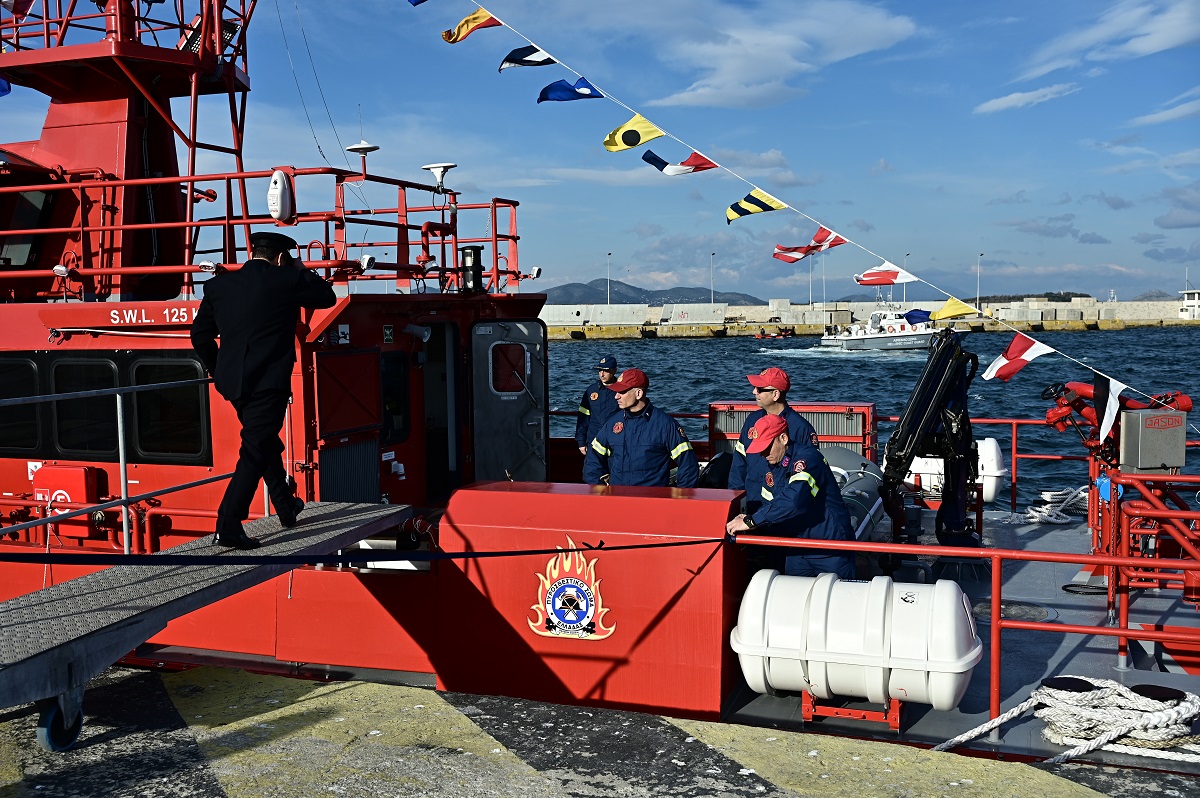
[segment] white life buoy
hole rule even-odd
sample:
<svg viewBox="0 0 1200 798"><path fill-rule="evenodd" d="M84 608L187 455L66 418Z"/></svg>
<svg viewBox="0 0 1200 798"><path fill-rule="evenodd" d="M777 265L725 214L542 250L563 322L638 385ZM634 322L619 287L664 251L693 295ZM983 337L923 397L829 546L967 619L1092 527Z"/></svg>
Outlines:
<svg viewBox="0 0 1200 798"><path fill-rule="evenodd" d="M887 332L889 333L893 333L895 332L895 328L893 326L889 325L887 328Z"/></svg>

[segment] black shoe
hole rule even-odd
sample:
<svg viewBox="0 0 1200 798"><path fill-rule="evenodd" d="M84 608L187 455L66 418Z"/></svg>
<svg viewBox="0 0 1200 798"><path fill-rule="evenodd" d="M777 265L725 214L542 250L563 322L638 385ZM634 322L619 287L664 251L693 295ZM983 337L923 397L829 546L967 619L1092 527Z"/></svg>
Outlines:
<svg viewBox="0 0 1200 798"><path fill-rule="evenodd" d="M295 526L297 522L297 516L303 511L305 504L299 497L291 496L285 503L283 507L276 507L276 513L282 526L286 528L290 528Z"/></svg>
<svg viewBox="0 0 1200 798"><path fill-rule="evenodd" d="M216 545L246 550L259 548L262 545L260 541L247 535L244 531L239 529L233 532L217 533L215 540Z"/></svg>

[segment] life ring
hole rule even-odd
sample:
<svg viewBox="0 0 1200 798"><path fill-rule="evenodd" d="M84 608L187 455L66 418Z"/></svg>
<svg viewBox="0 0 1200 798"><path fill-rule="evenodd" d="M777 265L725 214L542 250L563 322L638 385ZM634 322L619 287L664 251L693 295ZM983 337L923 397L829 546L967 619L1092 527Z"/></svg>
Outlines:
<svg viewBox="0 0 1200 798"><path fill-rule="evenodd" d="M893 326L889 325L887 328L887 332L889 333L893 333L895 332L895 328Z"/></svg>

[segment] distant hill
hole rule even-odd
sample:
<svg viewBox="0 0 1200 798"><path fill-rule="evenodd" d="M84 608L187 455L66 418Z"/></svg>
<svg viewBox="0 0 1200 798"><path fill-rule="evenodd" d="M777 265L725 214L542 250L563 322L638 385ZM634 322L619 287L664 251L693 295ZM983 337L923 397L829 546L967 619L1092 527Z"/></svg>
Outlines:
<svg viewBox="0 0 1200 798"><path fill-rule="evenodd" d="M1156 289L1144 293L1136 297L1132 301L1144 302L1153 301L1171 301L1179 299L1179 295Z"/></svg>
<svg viewBox="0 0 1200 798"><path fill-rule="evenodd" d="M667 304L700 304L712 301L736 306L767 305L766 301L747 294L735 292L715 292L715 296L710 294L710 289L697 287L677 287L660 290L643 289L614 279L611 283L611 304L644 304L655 307ZM547 304L561 305L566 304L604 304L609 302L609 281L603 277L587 283L570 283L546 289Z"/></svg>

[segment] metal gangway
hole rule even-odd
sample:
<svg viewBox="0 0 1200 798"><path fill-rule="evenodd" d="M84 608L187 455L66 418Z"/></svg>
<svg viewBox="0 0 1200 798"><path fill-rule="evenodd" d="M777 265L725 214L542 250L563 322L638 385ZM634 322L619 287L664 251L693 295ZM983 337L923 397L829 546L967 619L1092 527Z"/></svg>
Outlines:
<svg viewBox="0 0 1200 798"><path fill-rule="evenodd" d="M283 528L276 516L266 516L250 523L246 530L263 544L251 554L216 546L211 534L155 554L131 554L131 536L127 508L136 502L229 478L227 473L130 497L125 446L125 394L211 382L208 378L0 400L0 411L11 405L116 395L120 498L4 527L7 534L115 507L122 508L124 553L46 551L2 555L8 560L111 566L0 603L0 709L34 702L39 711L37 742L50 751L65 751L74 745L83 726L82 699L87 682L166 628L172 620L270 580L310 561L336 553L370 537L398 528L413 513L408 505L325 502L307 503L296 527Z"/></svg>

